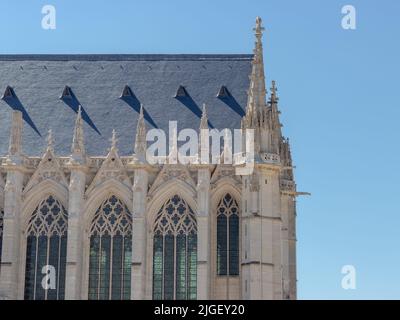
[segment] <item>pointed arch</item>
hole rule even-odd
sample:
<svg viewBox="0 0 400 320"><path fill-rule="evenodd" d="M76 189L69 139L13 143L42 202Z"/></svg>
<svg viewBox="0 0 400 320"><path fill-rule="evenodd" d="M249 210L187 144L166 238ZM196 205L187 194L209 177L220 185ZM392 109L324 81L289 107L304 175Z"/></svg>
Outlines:
<svg viewBox="0 0 400 320"><path fill-rule="evenodd" d="M90 248L89 255L88 298L92 300L126 300L130 298L131 294L131 274L132 240L132 214L125 204L116 195L112 195L105 199L98 208L91 222L89 233Z"/></svg>
<svg viewBox="0 0 400 320"><path fill-rule="evenodd" d="M181 180L177 179L171 179L166 182L161 186L154 191L150 196L150 201L148 202L148 206L147 213L148 211L147 219L149 230L153 225L157 214L160 209L164 204L168 200L175 195L179 195L190 207L194 212L197 216L198 209L197 211L198 206L196 200L197 196L197 191L190 185Z"/></svg>
<svg viewBox="0 0 400 320"><path fill-rule="evenodd" d="M223 195L224 194L228 192L231 193L234 198L239 202L239 206L240 206L241 194L241 187L236 180L230 177L223 177L216 181L212 186L211 198L211 202L212 208L216 208L217 205L219 200Z"/></svg>
<svg viewBox="0 0 400 320"><path fill-rule="evenodd" d="M51 179L46 179L37 184L27 192L23 195L22 214L22 225L25 230L28 223L31 215L33 211L39 204L44 199L51 195L55 197L62 205L62 206L68 210L68 189L62 184Z"/></svg>
<svg viewBox="0 0 400 320"><path fill-rule="evenodd" d="M239 206L237 200L228 192L221 197L215 212L216 228L216 267L218 276L235 276L239 275Z"/></svg>
<svg viewBox="0 0 400 320"><path fill-rule="evenodd" d="M83 252L83 271L84 269L82 280L82 296L88 299L88 298L95 299L93 291L89 293L90 285L89 281L90 279L90 256L94 249L93 248L94 243L91 238L91 227L98 211L111 196L115 196L131 214L133 213L132 192L129 187L120 181L113 178L110 178L95 187L88 195L83 210L83 237L84 241ZM98 298L105 299L105 297L97 295Z"/></svg>
<svg viewBox="0 0 400 320"><path fill-rule="evenodd" d="M157 213L156 218L152 227L153 239L153 280L152 293L153 299L160 300L170 300L175 299L179 300L196 299L197 295L197 228L196 215L186 201L176 193L164 203Z"/></svg>
<svg viewBox="0 0 400 320"><path fill-rule="evenodd" d="M240 185L235 178L227 177L222 177L213 184L211 194L210 218L211 244L212 242L211 253L211 267L213 282L213 290L212 295L214 299L222 299L239 298L240 279L236 276L240 274L241 234L241 192ZM227 195L231 199L226 199Z"/></svg>
<svg viewBox="0 0 400 320"><path fill-rule="evenodd" d="M25 228L25 232L26 236L25 274L24 299L33 300L63 300L65 293L66 258L68 227L68 212L58 198L51 194L43 198L31 213ZM42 285L43 273L48 274L47 288Z"/></svg>
<svg viewBox="0 0 400 320"><path fill-rule="evenodd" d="M83 210L84 214L84 221L85 231L88 232L93 218L98 208L100 207L104 200L108 198L112 195L114 195L122 201L127 207L130 212L133 212L132 192L128 186L121 182L115 179L111 178L99 185L95 188L87 195L87 199Z"/></svg>

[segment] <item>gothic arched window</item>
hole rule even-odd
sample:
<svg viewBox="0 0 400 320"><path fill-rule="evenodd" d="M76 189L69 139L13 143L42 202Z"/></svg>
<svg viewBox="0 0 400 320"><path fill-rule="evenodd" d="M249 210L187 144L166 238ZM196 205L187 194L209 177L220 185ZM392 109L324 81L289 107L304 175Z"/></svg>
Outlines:
<svg viewBox="0 0 400 320"><path fill-rule="evenodd" d="M197 227L195 215L186 202L177 195L175 195L165 203L158 213L155 221L154 232L153 255L153 299L161 300L176 299L180 300L191 299L196 299L197 295Z"/></svg>
<svg viewBox="0 0 400 320"><path fill-rule="evenodd" d="M0 264L1 266L2 250L2 246L3 230L4 223L3 221L4 217L4 213L3 209L0 208Z"/></svg>
<svg viewBox="0 0 400 320"><path fill-rule="evenodd" d="M98 208L92 221L90 232L90 251L89 274L89 299L94 300L126 300L130 299L131 293L131 265L132 243L132 216L125 204L114 195L112 195Z"/></svg>
<svg viewBox="0 0 400 320"><path fill-rule="evenodd" d="M217 275L229 275L233 276L239 274L239 207L237 202L228 192L220 201L217 208Z"/></svg>
<svg viewBox="0 0 400 320"><path fill-rule="evenodd" d="M47 199L43 200L33 212L28 225L27 232L26 266L25 275L25 287L24 298L30 300L60 300L64 299L65 289L65 281L66 259L67 241L68 213L59 201L50 195Z"/></svg>

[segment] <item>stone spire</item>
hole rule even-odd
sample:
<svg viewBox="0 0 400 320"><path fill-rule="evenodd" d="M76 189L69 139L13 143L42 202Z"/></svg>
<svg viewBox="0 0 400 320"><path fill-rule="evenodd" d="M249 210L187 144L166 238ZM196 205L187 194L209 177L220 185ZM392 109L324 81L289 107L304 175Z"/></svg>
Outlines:
<svg viewBox="0 0 400 320"><path fill-rule="evenodd" d="M209 162L209 131L208 120L206 108L206 104L204 102L203 106L201 119L200 123L199 146L199 155L198 159L199 163L206 164L210 163Z"/></svg>
<svg viewBox="0 0 400 320"><path fill-rule="evenodd" d="M289 140L287 137L287 139L283 138L281 141L280 148L280 156L283 168L285 169L282 172L282 178L289 180L293 180L293 176L292 159Z"/></svg>
<svg viewBox="0 0 400 320"><path fill-rule="evenodd" d="M252 69L250 77L250 86L248 92L248 97L246 109L246 113L242 121L242 125L244 129L254 129L254 151L257 156L261 149L261 127L266 107L266 96L265 79L263 57L262 37L264 28L262 26L262 21L260 17L256 17L256 25L254 29L256 41L255 42L254 55L252 63Z"/></svg>
<svg viewBox="0 0 400 320"><path fill-rule="evenodd" d="M275 81L272 81L271 93L270 98L268 102L270 110L270 115L268 118L269 124L268 126L271 131L272 135L273 143L277 147L282 139L281 124L279 118L280 111L278 109L278 102L279 98L277 96L277 90Z"/></svg>
<svg viewBox="0 0 400 320"><path fill-rule="evenodd" d="M135 153L140 160L144 160L146 155L147 142L146 141L146 129L144 117L144 110L143 105L141 105L140 110L139 118L138 119L136 131L135 143L134 150L135 148Z"/></svg>
<svg viewBox="0 0 400 320"><path fill-rule="evenodd" d="M178 155L177 136L177 131L173 129L172 138L170 136L169 142L170 148L169 146L170 150L168 157L168 164L177 164L178 162Z"/></svg>
<svg viewBox="0 0 400 320"><path fill-rule="evenodd" d="M110 152L111 150L116 151L117 149L117 141L118 141L116 136L116 132L114 128L112 131L111 144Z"/></svg>
<svg viewBox="0 0 400 320"><path fill-rule="evenodd" d="M279 97L278 99L277 92L278 90L276 86L276 83L273 79L272 83L272 87L270 88L271 92L270 97L268 102L270 106L275 117L274 121L275 120L277 120L279 123L279 115L280 113L278 109L278 105Z"/></svg>
<svg viewBox="0 0 400 320"><path fill-rule="evenodd" d="M52 132L52 129L49 129L48 131L48 135L46 139L47 141L47 151L54 152L54 140Z"/></svg>
<svg viewBox="0 0 400 320"><path fill-rule="evenodd" d="M20 111L13 111L12 114L11 129L9 143L9 151L8 149L9 156L12 156L21 155L22 149L22 131L23 123L22 112Z"/></svg>
<svg viewBox="0 0 400 320"><path fill-rule="evenodd" d="M264 28L262 26L262 21L260 17L256 17L256 25L254 29L255 33L256 40L255 42L254 55L252 63L252 71L250 77L250 87L248 93L248 98L246 110L245 123L247 128L253 128L257 125L259 120L260 114L264 109L266 105L266 96L265 79L263 58L263 54L262 37Z"/></svg>
<svg viewBox="0 0 400 320"><path fill-rule="evenodd" d="M203 104L202 115L200 125L200 129L208 129L208 121L206 109L206 104Z"/></svg>
<svg viewBox="0 0 400 320"><path fill-rule="evenodd" d="M224 144L223 151L221 157L221 163L228 164L232 164L232 136L230 130L226 129L224 131Z"/></svg>
<svg viewBox="0 0 400 320"><path fill-rule="evenodd" d="M85 156L84 136L83 129L83 123L81 111L81 106L79 105L78 111L75 123L74 131L71 150L72 154L72 157L76 160L82 160Z"/></svg>

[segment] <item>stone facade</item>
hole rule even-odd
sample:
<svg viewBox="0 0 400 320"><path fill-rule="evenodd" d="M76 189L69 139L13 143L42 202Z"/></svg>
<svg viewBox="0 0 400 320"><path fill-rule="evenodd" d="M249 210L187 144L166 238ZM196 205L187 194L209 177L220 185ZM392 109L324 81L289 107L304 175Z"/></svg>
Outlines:
<svg viewBox="0 0 400 320"><path fill-rule="evenodd" d="M297 195L290 152L289 141L282 136L275 83L273 82L268 102L266 95L264 69L261 38L262 34L261 19L257 18L255 30L256 41L246 113L242 121L242 129L255 129L255 166L252 175L237 176L233 164L177 164L151 165L146 162L146 130L142 108L137 126L135 142L135 153L130 156L119 156L118 143L114 132L108 154L104 156L95 156L86 154L81 109L77 115L72 141L71 155L61 156L55 154L51 131L48 140L48 145L41 158L24 155L21 139L23 123L21 111L13 111L8 155L1 158L0 185L0 208L4 209L3 234L0 279L0 296L4 299L23 299L26 255L26 226L33 211L43 199L50 195L55 196L68 211L68 241L67 246L65 299L88 299L89 233L90 224L97 209L108 196L115 195L125 203L132 215L131 299L152 299L153 224L156 214L165 201L175 194L183 198L196 214L197 224L197 299L296 299L296 221L295 199ZM216 270L216 212L219 201L227 192L237 200L240 209L239 248L240 265L238 276L218 276ZM207 127L207 116L204 108L200 127Z"/></svg>

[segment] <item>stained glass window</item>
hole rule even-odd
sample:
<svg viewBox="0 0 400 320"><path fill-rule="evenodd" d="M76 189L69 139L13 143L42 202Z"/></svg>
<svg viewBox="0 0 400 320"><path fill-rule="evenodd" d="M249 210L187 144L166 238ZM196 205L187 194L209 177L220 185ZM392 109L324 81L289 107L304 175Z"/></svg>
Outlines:
<svg viewBox="0 0 400 320"><path fill-rule="evenodd" d="M160 299L170 300L174 299L181 300L189 300L196 299L197 295L197 227L195 214L185 201L176 194L164 204L158 213L155 222L154 231L153 254L153 299L162 300Z"/></svg>
<svg viewBox="0 0 400 320"><path fill-rule="evenodd" d="M217 275L228 275L232 276L239 275L239 208L235 199L228 193L220 201L217 208L217 263Z"/></svg>
<svg viewBox="0 0 400 320"><path fill-rule="evenodd" d="M89 293L89 299L94 300L126 300L130 299L131 293L131 265L132 243L132 216L125 204L115 196L113 195L105 201L104 201L97 211L92 222L90 232Z"/></svg>
<svg viewBox="0 0 400 320"><path fill-rule="evenodd" d="M28 300L63 300L65 293L65 279L66 261L67 239L68 217L67 212L60 202L51 195L46 200L42 201L34 211L30 219L27 230L26 268L25 273L25 288L24 297Z"/></svg>

